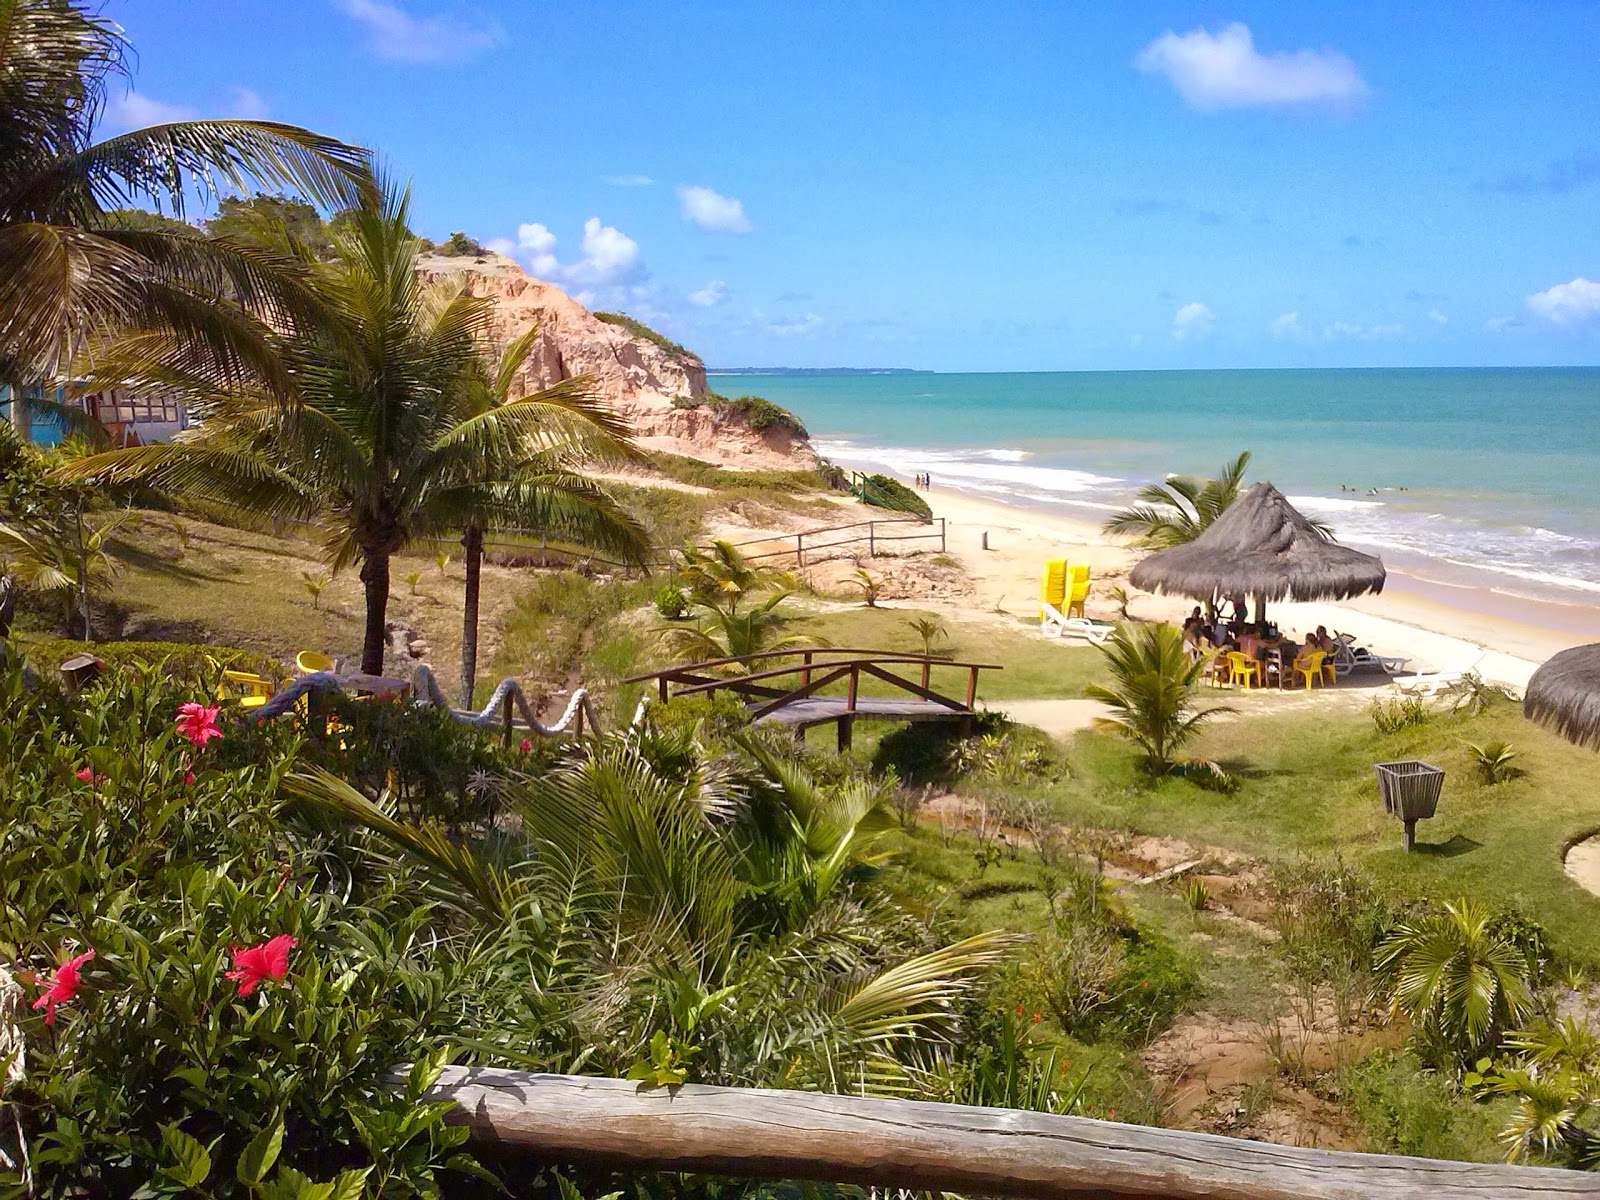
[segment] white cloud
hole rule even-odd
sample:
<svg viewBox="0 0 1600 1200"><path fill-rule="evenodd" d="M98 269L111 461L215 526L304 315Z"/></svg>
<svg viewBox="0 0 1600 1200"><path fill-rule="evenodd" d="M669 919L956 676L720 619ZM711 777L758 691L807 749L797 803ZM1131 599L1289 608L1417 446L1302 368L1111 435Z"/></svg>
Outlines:
<svg viewBox="0 0 1600 1200"><path fill-rule="evenodd" d="M1449 317L1436 308L1431 308L1427 314L1428 319L1438 328L1442 328L1448 324Z"/></svg>
<svg viewBox="0 0 1600 1200"><path fill-rule="evenodd" d="M1484 327L1486 331L1495 334L1500 334L1509 329L1520 328L1525 324L1521 319L1511 316L1499 316L1486 320Z"/></svg>
<svg viewBox="0 0 1600 1200"><path fill-rule="evenodd" d="M448 16L414 17L386 0L334 0L341 10L365 28L370 49L380 57L411 63L453 63L463 61L502 42L505 36L501 27L491 20L470 21Z"/></svg>
<svg viewBox="0 0 1600 1200"><path fill-rule="evenodd" d="M768 332L781 337L804 337L815 333L824 323L823 319L815 313L807 313L802 316L778 318L766 322L765 327Z"/></svg>
<svg viewBox="0 0 1600 1200"><path fill-rule="evenodd" d="M1225 108L1316 103L1349 106L1363 99L1369 91L1353 62L1335 50L1282 52L1263 55L1255 48L1250 28L1236 21L1214 35L1203 28L1179 35L1170 30L1146 46L1134 62L1141 71L1165 75L1190 107L1207 111Z"/></svg>
<svg viewBox="0 0 1600 1200"><path fill-rule="evenodd" d="M626 187L639 187L652 186L655 181L652 177L640 174L628 174L626 175L610 176L604 177L603 182L611 186Z"/></svg>
<svg viewBox="0 0 1600 1200"><path fill-rule="evenodd" d="M1345 340L1374 341L1400 337L1406 333L1404 325L1399 323L1384 323L1369 325L1361 325L1340 320L1334 322L1325 328L1324 337L1329 341Z"/></svg>
<svg viewBox="0 0 1600 1200"><path fill-rule="evenodd" d="M532 274L575 291L573 295L583 303L583 295L594 296L594 289L623 284L641 279L643 274L638 243L617 228L604 224L598 216L585 221L580 247L582 255L575 261L562 263L557 255L557 235L542 223L525 223L518 226L515 244L508 239L495 239L487 248L521 257Z"/></svg>
<svg viewBox="0 0 1600 1200"><path fill-rule="evenodd" d="M1203 337L1210 333L1214 322L1214 313L1207 305L1197 302L1190 302L1180 307L1176 312L1173 319L1173 336L1179 340Z"/></svg>
<svg viewBox="0 0 1600 1200"><path fill-rule="evenodd" d="M682 217L708 231L738 233L749 232L752 227L745 215L741 200L721 195L711 188L700 186L687 186L677 189L682 205Z"/></svg>
<svg viewBox="0 0 1600 1200"><path fill-rule="evenodd" d="M270 107L262 96L252 89L240 86L232 89L229 115L235 119L254 120L264 120L270 117Z"/></svg>
<svg viewBox="0 0 1600 1200"><path fill-rule="evenodd" d="M725 281L719 280L711 280L703 287L688 294L687 298L691 304L701 307L712 307L723 301L727 294L727 287Z"/></svg>
<svg viewBox="0 0 1600 1200"><path fill-rule="evenodd" d="M1569 282L1556 285L1527 297L1526 304L1533 313L1543 319L1559 325L1563 325L1590 320L1600 314L1600 283L1583 277L1578 277Z"/></svg>
<svg viewBox="0 0 1600 1200"><path fill-rule="evenodd" d="M115 128L123 131L194 119L197 112L187 106L169 103L131 91L121 97L112 99L106 106L105 120Z"/></svg>
<svg viewBox="0 0 1600 1200"><path fill-rule="evenodd" d="M1270 330L1273 337L1281 339L1303 337L1306 331L1300 320L1300 315L1298 311L1290 311L1280 315L1271 322Z"/></svg>

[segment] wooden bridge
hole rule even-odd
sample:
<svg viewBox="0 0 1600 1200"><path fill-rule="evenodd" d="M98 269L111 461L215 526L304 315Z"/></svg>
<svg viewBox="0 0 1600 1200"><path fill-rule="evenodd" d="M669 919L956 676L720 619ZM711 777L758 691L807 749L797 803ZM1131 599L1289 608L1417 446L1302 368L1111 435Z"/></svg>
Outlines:
<svg viewBox="0 0 1600 1200"><path fill-rule="evenodd" d="M663 703L675 696L708 695L721 691L734 693L749 707L752 723L774 723L792 727L799 733L816 725L835 723L839 750L849 749L857 719L904 721L972 720L980 671L1003 669L996 665L958 662L936 656L848 648L812 647L703 661L629 678L624 683L654 684ZM933 668L951 668L967 672L964 698L960 699L937 692L930 683ZM895 694L884 696L862 696L863 680L888 684ZM902 676L894 668L910 668L917 677ZM842 684L844 692L824 692Z"/></svg>

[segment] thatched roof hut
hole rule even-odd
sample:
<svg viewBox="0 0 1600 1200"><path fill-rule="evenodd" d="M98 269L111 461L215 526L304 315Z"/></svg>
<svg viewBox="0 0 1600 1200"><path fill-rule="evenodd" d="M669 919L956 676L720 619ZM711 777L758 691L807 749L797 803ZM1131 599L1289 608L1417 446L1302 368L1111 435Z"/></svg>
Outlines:
<svg viewBox="0 0 1600 1200"><path fill-rule="evenodd" d="M1574 743L1600 749L1600 643L1566 649L1555 655L1536 670L1529 681L1524 698L1524 714L1531 720L1551 728Z"/></svg>
<svg viewBox="0 0 1600 1200"><path fill-rule="evenodd" d="M1133 568L1129 581L1145 591L1177 594L1204 601L1241 594L1255 598L1257 602L1335 600L1382 591L1387 574L1379 558L1339 545L1293 507L1271 483L1255 484L1235 500L1195 541L1152 553Z"/></svg>

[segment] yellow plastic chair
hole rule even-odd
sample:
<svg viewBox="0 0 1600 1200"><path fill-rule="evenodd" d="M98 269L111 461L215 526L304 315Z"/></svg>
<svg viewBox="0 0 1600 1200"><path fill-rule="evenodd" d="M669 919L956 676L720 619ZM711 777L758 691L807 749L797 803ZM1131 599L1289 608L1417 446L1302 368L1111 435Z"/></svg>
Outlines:
<svg viewBox="0 0 1600 1200"><path fill-rule="evenodd" d="M1090 589L1090 564L1069 564L1067 571L1069 584L1066 609L1067 616L1084 616L1085 603Z"/></svg>
<svg viewBox="0 0 1600 1200"><path fill-rule="evenodd" d="M1063 559L1047 559L1041 577L1040 601L1059 610L1065 609L1068 588L1067 573L1067 561ZM1045 611L1041 606L1041 623L1045 622L1047 618Z"/></svg>
<svg viewBox="0 0 1600 1200"><path fill-rule="evenodd" d="M1323 661L1326 657L1326 651L1310 651L1297 656L1293 663L1292 669L1296 677L1304 676L1306 690L1310 690L1314 682L1322 682Z"/></svg>
<svg viewBox="0 0 1600 1200"><path fill-rule="evenodd" d="M302 674L309 674L319 672L331 672L336 670L336 665L333 659L319 652L307 650L298 651L295 662L297 670Z"/></svg>
<svg viewBox="0 0 1600 1200"><path fill-rule="evenodd" d="M273 682L260 674L234 670L224 670L217 697L219 701L236 702L244 709L258 708L266 704L276 690Z"/></svg>
<svg viewBox="0 0 1600 1200"><path fill-rule="evenodd" d="M1226 656L1229 670L1230 680L1245 687L1256 687L1260 685L1260 666L1259 662L1240 651L1229 651Z"/></svg>

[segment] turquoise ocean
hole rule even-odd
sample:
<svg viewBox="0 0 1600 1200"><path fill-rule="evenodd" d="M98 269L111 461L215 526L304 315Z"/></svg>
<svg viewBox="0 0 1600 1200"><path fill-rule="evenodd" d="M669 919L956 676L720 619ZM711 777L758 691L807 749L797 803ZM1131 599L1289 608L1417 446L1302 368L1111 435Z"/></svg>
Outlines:
<svg viewBox="0 0 1600 1200"><path fill-rule="evenodd" d="M1243 448L1254 452L1250 478L1271 480L1305 511L1332 524L1340 541L1377 552L1394 568L1445 583L1485 585L1530 598L1600 606L1600 368L1508 368L927 374L712 374L711 387L722 394L762 394L803 418L820 453L842 466L900 474L930 473L935 490L947 488L1094 521L1131 500L1137 488L1173 472L1211 475Z"/></svg>

